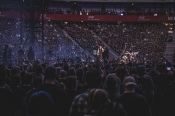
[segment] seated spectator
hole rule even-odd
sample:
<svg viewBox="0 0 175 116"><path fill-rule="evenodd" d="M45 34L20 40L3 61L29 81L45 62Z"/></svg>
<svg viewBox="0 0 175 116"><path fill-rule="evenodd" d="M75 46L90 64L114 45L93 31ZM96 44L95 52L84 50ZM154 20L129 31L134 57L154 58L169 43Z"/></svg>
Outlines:
<svg viewBox="0 0 175 116"><path fill-rule="evenodd" d="M127 24L121 23L123 24L107 24L104 23L100 24L92 24L90 25L90 29L98 35L102 40L104 42L114 50L120 56L124 55L123 54L123 52L130 51L134 52L138 52L137 57L133 55L132 56L132 60L130 61L138 61L143 63L146 60L150 60L159 58L164 56L163 55L164 49L165 49L168 36L167 31L164 25L162 24L132 24L134 23Z"/></svg>
<svg viewBox="0 0 175 116"><path fill-rule="evenodd" d="M91 31L83 24L84 25L78 24L74 24L70 23L66 25L64 25L64 28L68 33L82 48L92 50L97 50L99 45L103 45L104 46L102 42L99 40L97 36L93 35L93 33L91 33Z"/></svg>

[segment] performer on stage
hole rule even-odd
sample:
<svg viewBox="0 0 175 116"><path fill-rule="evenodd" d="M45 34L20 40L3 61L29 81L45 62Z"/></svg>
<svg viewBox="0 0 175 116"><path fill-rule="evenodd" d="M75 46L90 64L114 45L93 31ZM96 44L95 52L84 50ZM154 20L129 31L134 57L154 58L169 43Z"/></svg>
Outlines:
<svg viewBox="0 0 175 116"><path fill-rule="evenodd" d="M134 52L130 51L132 52L127 51L123 54L125 55L122 55L121 60L123 60L125 62L133 62L135 59Z"/></svg>
<svg viewBox="0 0 175 116"><path fill-rule="evenodd" d="M136 59L135 58L134 52L131 52L130 55L130 59L132 62Z"/></svg>
<svg viewBox="0 0 175 116"><path fill-rule="evenodd" d="M106 48L105 46L104 51L102 54L103 59L108 59L109 55L109 51L107 47Z"/></svg>
<svg viewBox="0 0 175 116"><path fill-rule="evenodd" d="M97 54L99 61L102 61L102 54L104 51L104 49L101 44L98 49Z"/></svg>

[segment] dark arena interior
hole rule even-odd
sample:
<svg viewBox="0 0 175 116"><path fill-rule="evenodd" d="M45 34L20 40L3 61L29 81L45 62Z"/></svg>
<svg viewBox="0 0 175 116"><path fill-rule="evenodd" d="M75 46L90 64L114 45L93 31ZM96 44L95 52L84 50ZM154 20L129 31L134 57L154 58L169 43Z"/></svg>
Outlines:
<svg viewBox="0 0 175 116"><path fill-rule="evenodd" d="M175 22L175 0L0 0L0 116L175 116Z"/></svg>

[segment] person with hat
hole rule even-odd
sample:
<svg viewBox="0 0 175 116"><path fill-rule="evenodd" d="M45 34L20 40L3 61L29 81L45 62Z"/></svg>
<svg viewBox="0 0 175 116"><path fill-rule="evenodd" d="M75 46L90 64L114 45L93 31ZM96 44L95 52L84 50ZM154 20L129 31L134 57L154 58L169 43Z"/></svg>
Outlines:
<svg viewBox="0 0 175 116"><path fill-rule="evenodd" d="M148 103L148 102L145 97L139 94L135 93L135 91L137 84L135 79L131 76L127 76L123 81L124 90L123 94L120 94L122 95L118 97L116 101L122 104L127 113L128 116L151 116L152 114L151 109L150 111L150 107Z"/></svg>

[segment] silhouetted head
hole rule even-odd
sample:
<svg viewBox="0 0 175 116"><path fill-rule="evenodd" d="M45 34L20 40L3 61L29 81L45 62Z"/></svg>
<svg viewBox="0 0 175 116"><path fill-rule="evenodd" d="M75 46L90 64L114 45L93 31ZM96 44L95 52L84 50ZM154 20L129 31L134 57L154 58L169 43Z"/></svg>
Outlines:
<svg viewBox="0 0 175 116"><path fill-rule="evenodd" d="M86 74L86 75L85 79L89 88L98 88L100 86L102 78L99 71L97 70L91 69L93 70L89 70Z"/></svg>

